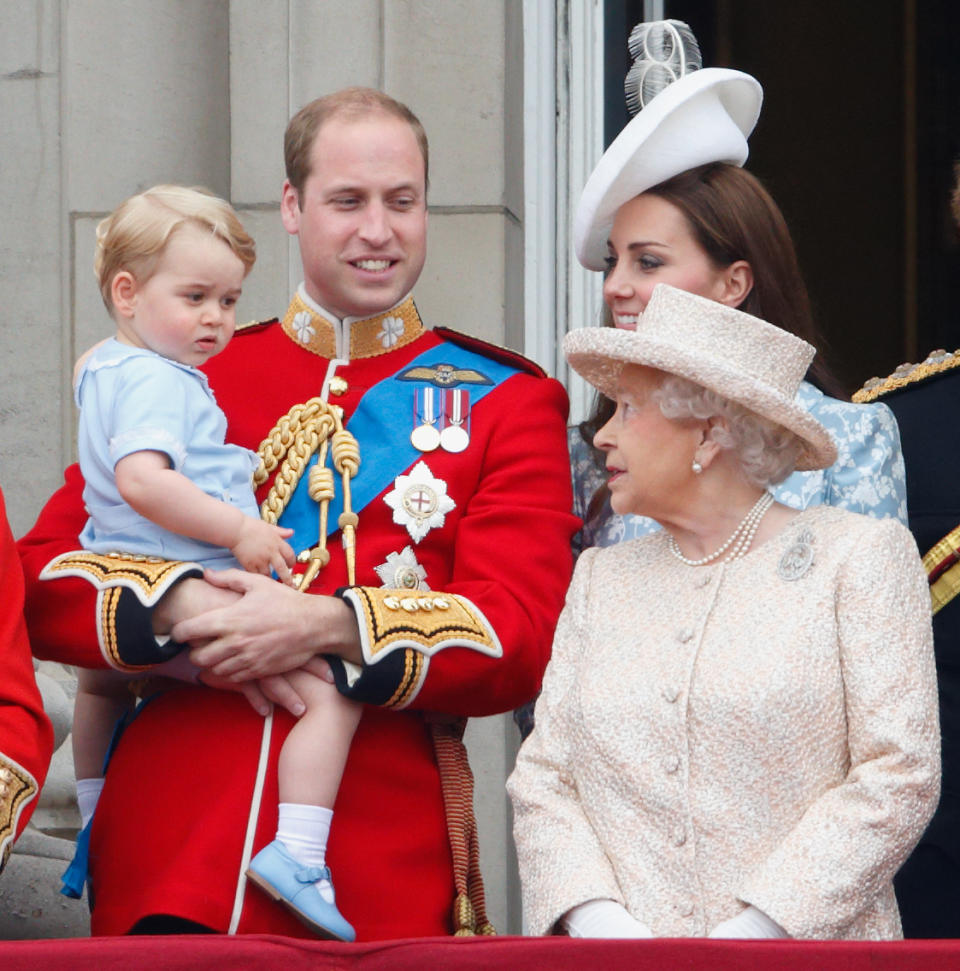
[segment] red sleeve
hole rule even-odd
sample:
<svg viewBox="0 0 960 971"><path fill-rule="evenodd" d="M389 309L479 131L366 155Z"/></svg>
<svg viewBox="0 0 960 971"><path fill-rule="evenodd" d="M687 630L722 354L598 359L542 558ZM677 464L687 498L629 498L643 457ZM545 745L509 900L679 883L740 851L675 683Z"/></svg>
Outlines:
<svg viewBox="0 0 960 971"><path fill-rule="evenodd" d="M43 582L38 577L43 568L58 555L81 548L78 537L87 519L82 497L83 482L78 465L66 469L65 484L47 501L33 529L18 542L26 585L25 615L33 651L38 658L87 667L107 667L100 648L97 627L97 590L91 583L81 578L67 577Z"/></svg>
<svg viewBox="0 0 960 971"><path fill-rule="evenodd" d="M480 610L496 633L504 655L494 659L472 650L454 647L434 655L415 705L419 708L475 717L514 709L536 695L549 657L555 629L572 573L571 538L580 524L571 513L572 496L566 440L567 396L557 382L523 376L517 380L527 386L527 393L515 392L509 403L510 410L487 443L482 478L457 531L453 577L445 591L465 597Z"/></svg>
<svg viewBox="0 0 960 971"><path fill-rule="evenodd" d="M2 495L0 495L0 568L4 592L0 609L0 657L2 661L2 676L0 680L0 865L4 862L13 840L26 824L36 803L36 797L44 781L52 752L53 734L36 685L26 627L23 616L24 588L23 574L7 519Z"/></svg>
<svg viewBox="0 0 960 971"><path fill-rule="evenodd" d="M180 647L170 642L159 644L153 635L152 606L174 584L185 577L202 575L199 565L144 557L82 552L78 537L87 519L82 500L83 482L78 465L67 468L64 486L48 501L33 529L19 543L27 587L25 614L35 656L88 668L113 667L123 670L139 670L168 660Z"/></svg>
<svg viewBox="0 0 960 971"><path fill-rule="evenodd" d="M513 709L536 695L550 652L554 631L572 571L571 538L580 523L570 512L572 501L566 434L567 398L558 382L521 375L512 379L499 395L484 452L481 474L455 533L451 579L440 591L430 591L427 600L457 597L457 622L470 627L477 611L481 617L464 646L389 651L389 636L381 639L384 600L391 592L365 587L357 595L345 594L357 611L370 655L387 655L366 666L349 688L334 666L340 689L364 701L398 707L410 707L461 716L481 716ZM453 613L405 614L395 610L397 639L407 643L420 638L428 645L437 625L448 622Z"/></svg>

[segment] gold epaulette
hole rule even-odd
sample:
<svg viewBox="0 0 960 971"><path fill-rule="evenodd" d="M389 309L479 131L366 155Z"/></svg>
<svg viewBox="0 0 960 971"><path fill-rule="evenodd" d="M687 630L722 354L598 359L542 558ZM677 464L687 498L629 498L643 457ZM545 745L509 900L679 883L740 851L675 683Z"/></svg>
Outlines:
<svg viewBox="0 0 960 971"><path fill-rule="evenodd" d="M856 403L866 403L874 401L886 394L960 366L960 350L950 353L940 348L930 353L924 361L918 364L903 363L892 374L883 379L876 377L871 378L851 398Z"/></svg>

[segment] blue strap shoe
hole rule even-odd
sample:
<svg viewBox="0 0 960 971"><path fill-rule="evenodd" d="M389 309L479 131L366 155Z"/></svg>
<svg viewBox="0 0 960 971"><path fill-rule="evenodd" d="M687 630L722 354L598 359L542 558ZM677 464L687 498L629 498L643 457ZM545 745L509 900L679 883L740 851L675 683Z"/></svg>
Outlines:
<svg viewBox="0 0 960 971"><path fill-rule="evenodd" d="M329 868L304 865L292 857L280 840L274 840L253 858L247 871L248 878L272 898L285 906L303 923L321 937L346 942L353 942L356 936L354 928L341 915L334 902L327 902L315 885L316 881L325 879L332 882Z"/></svg>

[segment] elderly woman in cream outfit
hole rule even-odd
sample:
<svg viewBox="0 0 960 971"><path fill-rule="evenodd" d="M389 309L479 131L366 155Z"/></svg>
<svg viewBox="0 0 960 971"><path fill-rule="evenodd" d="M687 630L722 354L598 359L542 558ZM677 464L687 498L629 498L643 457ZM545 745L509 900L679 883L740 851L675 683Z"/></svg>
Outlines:
<svg viewBox="0 0 960 971"><path fill-rule="evenodd" d="M509 784L529 932L605 937L684 936L883 939L902 936L891 878L921 834L935 807L939 790L939 736L927 582L912 537L902 525L820 505L799 512L773 501L768 488L794 470L830 466L837 452L828 432L793 399L815 350L799 338L733 308L663 285L656 288L634 332L592 327L568 334L564 347L571 365L618 406L594 441L606 454L613 509L654 517L665 529L648 537L582 553L561 615L532 734L522 748Z"/></svg>

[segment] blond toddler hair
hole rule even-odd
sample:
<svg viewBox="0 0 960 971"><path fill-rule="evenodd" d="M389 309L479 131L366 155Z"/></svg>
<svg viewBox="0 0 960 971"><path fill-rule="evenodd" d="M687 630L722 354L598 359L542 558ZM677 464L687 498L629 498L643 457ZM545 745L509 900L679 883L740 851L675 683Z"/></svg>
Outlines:
<svg viewBox="0 0 960 971"><path fill-rule="evenodd" d="M203 188L172 185L157 185L125 200L97 225L94 270L105 306L112 316L114 310L110 293L112 282L118 272L125 270L131 273L142 286L152 275L171 236L184 225L191 224L205 230L224 242L241 261L246 275L253 266L256 257L254 241L244 229L235 211L229 203Z"/></svg>

